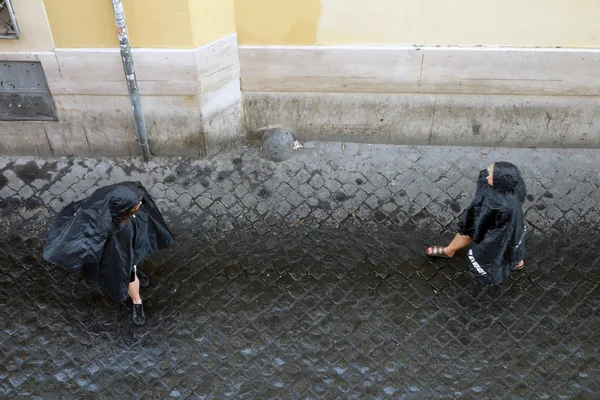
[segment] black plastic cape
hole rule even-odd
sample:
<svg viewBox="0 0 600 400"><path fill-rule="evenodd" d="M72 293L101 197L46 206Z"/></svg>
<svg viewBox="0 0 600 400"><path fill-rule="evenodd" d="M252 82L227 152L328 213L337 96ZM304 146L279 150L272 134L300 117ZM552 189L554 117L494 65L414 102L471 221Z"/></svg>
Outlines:
<svg viewBox="0 0 600 400"><path fill-rule="evenodd" d="M526 231L522 209L526 194L525 184L517 167L509 162L496 162L493 168L493 187L487 183L488 170L484 170L480 172L475 198L471 204L461 215L458 226L458 232L463 235L468 235L473 239L473 243L467 254L467 264L470 271L481 281L488 284L497 284L507 279L513 269L525 256L524 236Z"/></svg>
<svg viewBox="0 0 600 400"><path fill-rule="evenodd" d="M158 208L146 189L138 182L125 182L97 189L89 198L69 204L59 214L53 224L46 242L43 255L47 261L73 272L84 275L91 280L96 282L116 301L125 301L128 295L128 287L133 267L158 250L163 249L174 243L175 239L165 222ZM121 222L122 217L141 201L142 205L127 221Z"/></svg>

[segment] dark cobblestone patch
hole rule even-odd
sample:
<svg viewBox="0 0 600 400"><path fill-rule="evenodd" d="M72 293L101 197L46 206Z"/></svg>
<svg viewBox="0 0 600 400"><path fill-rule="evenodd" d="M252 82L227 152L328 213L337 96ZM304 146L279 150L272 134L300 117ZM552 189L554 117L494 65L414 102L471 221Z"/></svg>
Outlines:
<svg viewBox="0 0 600 400"><path fill-rule="evenodd" d="M597 173L599 152L580 150L504 150L309 144L281 165L262 161L253 149L235 150L210 160L156 159L147 164L123 160L41 160L0 158L0 221L0 388L2 397L193 398L303 398L594 398L599 396L600 278L597 258L589 250L598 238L600 178ZM178 244L141 265L152 279L152 286L143 292L149 325L137 330L130 324L130 306L112 302L86 281L44 263L40 254L49 219L68 201L90 194L95 188L131 178L146 184L178 235ZM453 235L456 218L474 191L476 174L494 160L510 160L521 167L530 190L525 212L531 229L526 270L513 274L505 284L493 287L478 286L464 271L464 254L453 260L430 260L423 256L425 245L447 240Z"/></svg>

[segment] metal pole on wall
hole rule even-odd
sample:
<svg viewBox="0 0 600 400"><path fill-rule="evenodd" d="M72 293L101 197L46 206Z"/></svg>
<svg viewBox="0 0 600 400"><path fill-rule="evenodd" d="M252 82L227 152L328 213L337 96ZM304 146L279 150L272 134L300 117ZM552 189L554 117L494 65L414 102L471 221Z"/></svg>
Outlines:
<svg viewBox="0 0 600 400"><path fill-rule="evenodd" d="M134 116L138 140L141 148L144 161L149 161L150 155L146 131L138 89L135 71L128 36L124 12L122 4L122 0L112 0L115 20L117 28L120 45L120 51L128 88L131 103Z"/></svg>

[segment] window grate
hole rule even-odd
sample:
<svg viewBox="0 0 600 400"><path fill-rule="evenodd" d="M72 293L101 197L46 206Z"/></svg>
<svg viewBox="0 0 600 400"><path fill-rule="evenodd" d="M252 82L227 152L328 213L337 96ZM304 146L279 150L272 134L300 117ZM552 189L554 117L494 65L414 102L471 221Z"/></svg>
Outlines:
<svg viewBox="0 0 600 400"><path fill-rule="evenodd" d="M0 39L18 39L20 35L18 27L11 3L11 0L0 0Z"/></svg>

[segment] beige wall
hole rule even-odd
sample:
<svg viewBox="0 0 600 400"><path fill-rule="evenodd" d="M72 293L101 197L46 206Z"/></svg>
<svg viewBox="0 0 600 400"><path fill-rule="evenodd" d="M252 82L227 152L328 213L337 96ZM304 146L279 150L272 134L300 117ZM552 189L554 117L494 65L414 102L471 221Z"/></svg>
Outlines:
<svg viewBox="0 0 600 400"><path fill-rule="evenodd" d="M383 0L235 0L237 30L241 45L465 45L473 46L484 45L492 46L600 48L600 1L592 0Z"/></svg>
<svg viewBox="0 0 600 400"><path fill-rule="evenodd" d="M12 2L17 21L21 34L20 40L0 40L0 52L44 51L53 51L54 45L44 5L43 0L19 0Z"/></svg>

